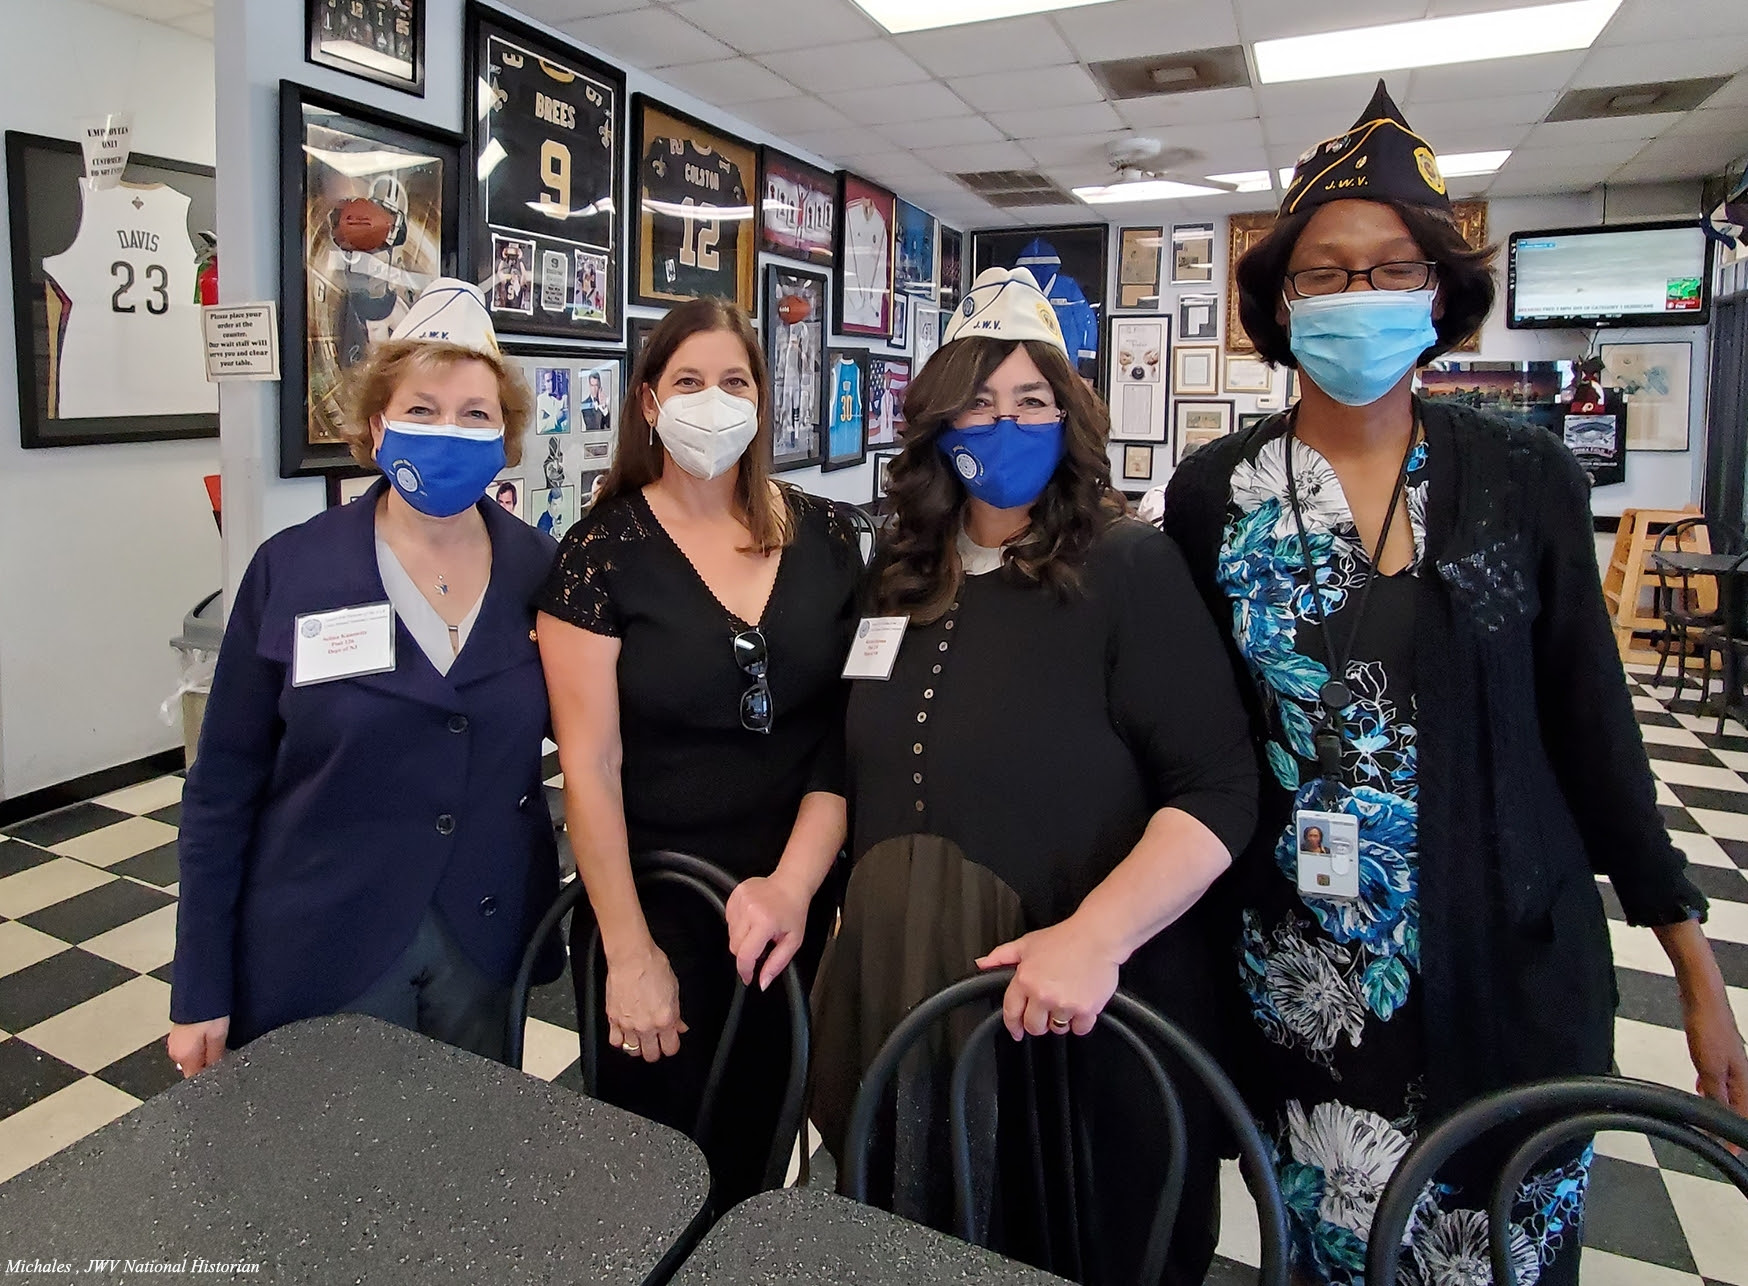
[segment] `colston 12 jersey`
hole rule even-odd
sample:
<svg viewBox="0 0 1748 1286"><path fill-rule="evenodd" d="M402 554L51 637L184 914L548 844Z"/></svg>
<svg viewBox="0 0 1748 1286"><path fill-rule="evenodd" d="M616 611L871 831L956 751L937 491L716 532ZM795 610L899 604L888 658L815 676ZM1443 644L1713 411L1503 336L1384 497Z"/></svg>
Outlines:
<svg viewBox="0 0 1748 1286"><path fill-rule="evenodd" d="M644 212L649 218L653 294L683 298L710 296L734 299L738 292L740 231L751 210L744 177L739 165L716 151L699 148L691 139L660 137L651 141L640 167Z"/></svg>
<svg viewBox="0 0 1748 1286"><path fill-rule="evenodd" d="M490 99L488 152L503 151L486 180L486 222L493 226L603 248L610 244L611 210L600 208L612 192L613 97L608 87L493 36L488 41Z"/></svg>

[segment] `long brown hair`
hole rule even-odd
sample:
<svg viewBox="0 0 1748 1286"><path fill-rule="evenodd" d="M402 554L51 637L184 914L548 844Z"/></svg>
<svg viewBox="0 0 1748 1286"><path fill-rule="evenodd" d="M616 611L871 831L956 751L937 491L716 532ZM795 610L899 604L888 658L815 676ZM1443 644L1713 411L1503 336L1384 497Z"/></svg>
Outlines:
<svg viewBox="0 0 1748 1286"><path fill-rule="evenodd" d="M751 548L765 555L790 543L794 532L789 510L770 478L772 429L769 373L761 347L747 315L736 304L716 298L699 298L675 306L649 333L638 357L622 406L613 463L601 485L597 506L622 495L635 493L662 476L666 456L643 407L644 388L653 392L681 343L696 334L722 330L734 334L742 343L757 392L759 411L757 435L741 458L734 493L734 513L751 535Z"/></svg>
<svg viewBox="0 0 1748 1286"><path fill-rule="evenodd" d="M903 450L890 466L888 491L897 519L885 548L874 596L881 614L906 615L923 624L940 617L952 603L964 576L955 542L968 492L938 445L938 439L967 408L991 375L1023 342L966 336L938 350L908 387L903 410L908 428ZM1108 455L1109 419L1107 410L1054 345L1028 340L1022 345L1052 389L1064 419L1066 454L1030 512L1030 527L1004 549L1004 565L1066 597L1078 587L1080 566L1098 537L1123 510L1112 485Z"/></svg>

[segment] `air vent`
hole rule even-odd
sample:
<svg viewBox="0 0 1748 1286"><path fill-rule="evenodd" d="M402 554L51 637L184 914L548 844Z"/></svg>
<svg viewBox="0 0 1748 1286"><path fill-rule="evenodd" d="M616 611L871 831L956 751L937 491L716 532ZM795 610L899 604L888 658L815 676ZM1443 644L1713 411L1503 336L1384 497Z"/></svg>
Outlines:
<svg viewBox="0 0 1748 1286"><path fill-rule="evenodd" d="M1002 209L1052 205L1075 204L1075 198L1044 174L1034 171L1009 170L954 173L953 178L991 205Z"/></svg>
<svg viewBox="0 0 1748 1286"><path fill-rule="evenodd" d="M1247 86L1251 83L1242 47L1237 46L1215 48L1093 63L1089 69L1112 99L1130 99Z"/></svg>
<svg viewBox="0 0 1748 1286"><path fill-rule="evenodd" d="M1565 93L1545 120L1551 122L1602 119L1660 113L1681 113L1695 109L1731 78L1713 77L1578 89Z"/></svg>

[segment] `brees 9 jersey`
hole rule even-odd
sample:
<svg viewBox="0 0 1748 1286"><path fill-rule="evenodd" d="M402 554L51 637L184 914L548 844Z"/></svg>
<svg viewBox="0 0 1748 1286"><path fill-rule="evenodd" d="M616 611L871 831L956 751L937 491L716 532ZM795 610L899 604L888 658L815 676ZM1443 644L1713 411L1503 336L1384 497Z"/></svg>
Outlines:
<svg viewBox="0 0 1748 1286"><path fill-rule="evenodd" d="M487 157L502 152L486 177L486 222L493 226L589 245L607 245L611 212L604 211L582 218L580 212L604 203L612 192L612 91L585 76L548 62L495 36L488 40L488 81L490 88Z"/></svg>
<svg viewBox="0 0 1748 1286"><path fill-rule="evenodd" d="M643 211L649 219L653 293L678 297L716 296L731 299L737 295L740 228L748 214L749 198L741 168L716 151L701 149L691 139L655 138L646 150L641 169ZM718 217L717 210L739 208L731 218Z"/></svg>

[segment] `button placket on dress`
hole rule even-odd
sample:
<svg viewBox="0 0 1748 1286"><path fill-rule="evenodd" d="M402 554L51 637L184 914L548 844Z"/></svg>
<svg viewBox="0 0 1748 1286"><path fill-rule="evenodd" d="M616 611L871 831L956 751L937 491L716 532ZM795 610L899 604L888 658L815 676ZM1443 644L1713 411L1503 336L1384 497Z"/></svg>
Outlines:
<svg viewBox="0 0 1748 1286"><path fill-rule="evenodd" d="M916 713L919 740L913 743L912 752L917 761L917 770L913 772L913 784L918 788L913 810L920 816L927 813L927 802L922 789L925 782L926 758L926 744L921 730L928 724L931 709L937 691L931 682L943 673L945 658L950 651L950 639L944 639L937 644L936 660L930 671L931 678L921 694ZM948 615L943 624L945 631L952 632L957 624L954 614L960 609L960 603L956 601L951 604Z"/></svg>

